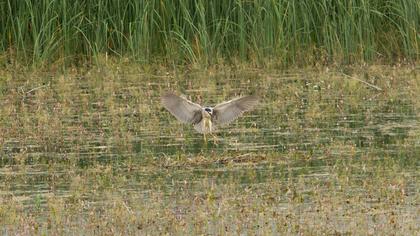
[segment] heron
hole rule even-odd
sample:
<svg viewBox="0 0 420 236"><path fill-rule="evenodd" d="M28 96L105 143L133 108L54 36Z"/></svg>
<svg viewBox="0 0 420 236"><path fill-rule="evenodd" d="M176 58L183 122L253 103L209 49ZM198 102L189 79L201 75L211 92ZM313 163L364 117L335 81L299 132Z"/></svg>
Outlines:
<svg viewBox="0 0 420 236"><path fill-rule="evenodd" d="M179 96L171 92L168 92L160 97L163 106L182 123L192 124L197 132L204 134L204 140L206 143L206 134L212 134L219 126L226 125L230 123L242 115L244 112L252 110L259 102L259 97L254 95L246 96L233 99L219 104L214 107L210 107L208 106L204 107L189 100L183 96Z"/></svg>

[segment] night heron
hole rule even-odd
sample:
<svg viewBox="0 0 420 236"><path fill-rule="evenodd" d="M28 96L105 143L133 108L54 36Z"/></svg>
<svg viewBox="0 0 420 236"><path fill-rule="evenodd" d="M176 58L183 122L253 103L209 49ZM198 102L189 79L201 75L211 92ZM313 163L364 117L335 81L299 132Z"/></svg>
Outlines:
<svg viewBox="0 0 420 236"><path fill-rule="evenodd" d="M229 101L218 104L214 108L210 107L203 107L186 99L185 97L178 96L170 92L162 96L161 99L163 106L180 121L183 123L192 124L197 132L204 134L204 139L206 142L206 134L209 134L216 130L217 127L228 124L240 116L246 111L252 110L259 102L259 98L253 95L236 98Z"/></svg>

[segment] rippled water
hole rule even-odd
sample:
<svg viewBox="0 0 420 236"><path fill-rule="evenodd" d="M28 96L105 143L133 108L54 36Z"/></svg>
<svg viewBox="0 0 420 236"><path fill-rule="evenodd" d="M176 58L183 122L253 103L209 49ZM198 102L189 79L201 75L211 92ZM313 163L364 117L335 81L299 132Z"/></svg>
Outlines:
<svg viewBox="0 0 420 236"><path fill-rule="evenodd" d="M298 72L227 71L223 70L218 72L155 75L123 72L77 73L73 75L43 75L33 80L18 79L2 82L1 134L0 197L7 199L13 197L30 209L43 206L50 196L66 199L74 197L74 185L93 186L94 191L83 190L83 199L94 204L103 204L113 198L100 194L112 190L118 195L125 194L137 195L136 199L145 199L150 191L164 193L170 202L172 194L182 192L201 193L204 180L216 185L234 184L238 186L258 188L279 182L289 186L301 181L316 181L321 191L324 184L336 184L332 171L335 165L351 160L353 164L369 170L362 171L357 167L347 173L352 181L361 181L375 171L374 164L390 158L405 169L407 194L418 196L418 174L420 147L418 102L411 85L400 81L419 79L416 73L402 74L396 81L392 71L381 76L376 73L362 77L382 90L376 89L337 72L302 71ZM261 106L245 115L232 124L219 130L216 144L211 137L208 143L190 126L181 124L161 107L159 96L166 91L174 91L204 105L213 105L240 95L257 94L262 98ZM355 185L348 193L364 191L360 186ZM280 202L287 205L287 198L280 195Z"/></svg>

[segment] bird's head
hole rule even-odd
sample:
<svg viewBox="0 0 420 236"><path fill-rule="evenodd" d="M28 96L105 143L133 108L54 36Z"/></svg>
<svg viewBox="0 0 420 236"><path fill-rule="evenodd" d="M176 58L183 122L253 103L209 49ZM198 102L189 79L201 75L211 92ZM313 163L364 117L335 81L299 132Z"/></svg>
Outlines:
<svg viewBox="0 0 420 236"><path fill-rule="evenodd" d="M213 109L209 107L205 107L204 110L206 112L210 115L212 115L213 111Z"/></svg>

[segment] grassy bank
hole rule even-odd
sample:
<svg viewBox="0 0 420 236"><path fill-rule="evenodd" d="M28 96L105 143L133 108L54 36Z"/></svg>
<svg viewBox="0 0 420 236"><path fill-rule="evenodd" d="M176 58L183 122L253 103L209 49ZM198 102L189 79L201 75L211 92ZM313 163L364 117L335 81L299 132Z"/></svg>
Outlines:
<svg viewBox="0 0 420 236"><path fill-rule="evenodd" d="M259 1L192 1L188 0L176 1L165 0L139 1L66 1L49 0L33 1L29 0L15 1L8 0L0 2L0 64L13 63L35 65L53 63L65 64L92 63L100 55L107 55L134 60L143 63L156 62L170 64L196 63L204 65L226 62L244 61L260 65L271 64L282 66L312 64L347 63L384 60L392 63L401 60L419 59L420 39L420 1L413 0L384 1L380 0L300 1Z"/></svg>

